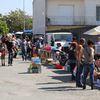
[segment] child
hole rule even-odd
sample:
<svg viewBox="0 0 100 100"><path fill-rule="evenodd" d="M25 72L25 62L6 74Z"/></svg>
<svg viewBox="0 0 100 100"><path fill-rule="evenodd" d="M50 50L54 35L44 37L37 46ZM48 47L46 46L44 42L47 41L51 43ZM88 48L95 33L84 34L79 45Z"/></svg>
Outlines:
<svg viewBox="0 0 100 100"><path fill-rule="evenodd" d="M5 66L5 43L4 45L2 42L0 51L1 53L1 65L4 66Z"/></svg>

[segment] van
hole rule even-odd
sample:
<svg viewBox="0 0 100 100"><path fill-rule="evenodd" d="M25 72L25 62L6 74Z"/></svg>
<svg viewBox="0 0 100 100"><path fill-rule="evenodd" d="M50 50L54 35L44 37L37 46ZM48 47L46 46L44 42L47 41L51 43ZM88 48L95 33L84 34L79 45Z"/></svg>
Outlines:
<svg viewBox="0 0 100 100"><path fill-rule="evenodd" d="M46 39L47 44L51 46L57 46L57 43L60 43L62 47L63 45L65 47L66 45L66 47L70 45L68 44L71 43L73 37L72 33L68 32L57 32L55 33L46 33L45 37Z"/></svg>
<svg viewBox="0 0 100 100"><path fill-rule="evenodd" d="M22 36L23 32L16 32L15 34L16 38L22 38Z"/></svg>

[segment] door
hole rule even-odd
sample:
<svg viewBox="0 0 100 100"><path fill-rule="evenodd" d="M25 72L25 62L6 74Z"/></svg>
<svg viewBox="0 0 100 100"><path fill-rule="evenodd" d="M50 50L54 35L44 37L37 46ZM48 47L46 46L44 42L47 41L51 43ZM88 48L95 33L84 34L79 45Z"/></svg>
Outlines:
<svg viewBox="0 0 100 100"><path fill-rule="evenodd" d="M58 8L59 12L58 10L59 15L58 13L59 17L58 20L58 24L63 25L72 25L73 23L73 14L74 16L73 12L74 13L73 9L73 5L59 5Z"/></svg>

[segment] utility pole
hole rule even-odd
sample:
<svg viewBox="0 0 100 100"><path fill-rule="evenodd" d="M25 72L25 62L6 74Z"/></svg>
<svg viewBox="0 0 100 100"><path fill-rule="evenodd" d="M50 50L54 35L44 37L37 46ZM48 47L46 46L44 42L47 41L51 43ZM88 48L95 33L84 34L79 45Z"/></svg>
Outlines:
<svg viewBox="0 0 100 100"><path fill-rule="evenodd" d="M24 16L23 21L24 19L23 24L23 32L25 29L25 0L23 0L23 10L24 14L23 18Z"/></svg>

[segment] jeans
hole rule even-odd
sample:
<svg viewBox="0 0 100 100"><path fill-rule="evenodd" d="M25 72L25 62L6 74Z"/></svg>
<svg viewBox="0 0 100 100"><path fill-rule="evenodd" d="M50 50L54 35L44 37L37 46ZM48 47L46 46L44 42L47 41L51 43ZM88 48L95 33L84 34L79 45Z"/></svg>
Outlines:
<svg viewBox="0 0 100 100"><path fill-rule="evenodd" d="M79 64L81 65L77 66L76 77L76 86L82 86L82 77L81 77L83 70L83 64Z"/></svg>
<svg viewBox="0 0 100 100"><path fill-rule="evenodd" d="M8 65L12 65L13 59L13 53L14 52L10 51L8 53Z"/></svg>
<svg viewBox="0 0 100 100"><path fill-rule="evenodd" d="M89 71L90 73L90 79L91 87L93 87L94 77L94 64L84 64L83 77L83 86L86 87L86 81Z"/></svg>
<svg viewBox="0 0 100 100"><path fill-rule="evenodd" d="M70 70L72 75L71 78L73 80L75 80L74 69L76 67L76 63L72 63L68 64L70 65Z"/></svg>
<svg viewBox="0 0 100 100"><path fill-rule="evenodd" d="M23 50L22 51L22 58L23 60L27 60L27 52Z"/></svg>

